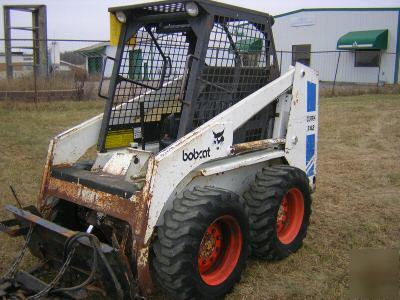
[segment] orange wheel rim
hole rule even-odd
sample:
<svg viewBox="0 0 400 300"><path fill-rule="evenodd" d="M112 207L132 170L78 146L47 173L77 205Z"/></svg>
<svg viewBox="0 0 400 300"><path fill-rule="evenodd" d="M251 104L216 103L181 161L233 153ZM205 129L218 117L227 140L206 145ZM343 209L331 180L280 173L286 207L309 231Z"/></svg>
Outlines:
<svg viewBox="0 0 400 300"><path fill-rule="evenodd" d="M285 195L282 200L278 213L276 229L277 227L277 235L281 243L286 244L290 244L295 239L299 232L303 221L304 213L304 199L302 194L300 190L296 188L291 188Z"/></svg>
<svg viewBox="0 0 400 300"><path fill-rule="evenodd" d="M199 248L198 259L198 267L201 278L206 284L214 286L221 284L223 282L228 278L235 268L240 257L242 246L242 235L240 227L237 221L232 216L226 215L213 221L208 227L204 234Z"/></svg>

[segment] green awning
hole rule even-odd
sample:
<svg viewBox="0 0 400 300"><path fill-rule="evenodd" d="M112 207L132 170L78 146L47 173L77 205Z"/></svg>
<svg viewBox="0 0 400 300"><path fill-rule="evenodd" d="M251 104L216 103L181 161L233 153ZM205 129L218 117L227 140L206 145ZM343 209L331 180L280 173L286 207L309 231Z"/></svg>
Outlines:
<svg viewBox="0 0 400 300"><path fill-rule="evenodd" d="M78 53L84 56L91 57L100 57L105 55L105 50L108 45L109 47L109 42L101 42L87 47L76 50L74 52Z"/></svg>
<svg viewBox="0 0 400 300"><path fill-rule="evenodd" d="M237 41L236 44L236 48L239 52L246 53L258 53L262 51L262 44L263 40L260 38L251 38L247 39L242 39Z"/></svg>
<svg viewBox="0 0 400 300"><path fill-rule="evenodd" d="M350 32L344 35L338 40L337 45L337 49L344 50L386 50L388 42L388 32L387 28L382 30L357 31Z"/></svg>

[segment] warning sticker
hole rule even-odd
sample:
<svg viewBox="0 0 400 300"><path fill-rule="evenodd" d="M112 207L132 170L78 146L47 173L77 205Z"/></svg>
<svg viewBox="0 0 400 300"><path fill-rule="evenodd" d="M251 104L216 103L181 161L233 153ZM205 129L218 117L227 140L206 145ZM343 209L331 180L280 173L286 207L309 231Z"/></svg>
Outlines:
<svg viewBox="0 0 400 300"><path fill-rule="evenodd" d="M140 139L142 138L141 129L140 127L135 127L134 130L134 139Z"/></svg>
<svg viewBox="0 0 400 300"><path fill-rule="evenodd" d="M129 144L133 142L134 137L132 129L126 129L122 130L118 130L110 131L108 132L106 137L105 148L108 149L114 148L125 147L129 145Z"/></svg>

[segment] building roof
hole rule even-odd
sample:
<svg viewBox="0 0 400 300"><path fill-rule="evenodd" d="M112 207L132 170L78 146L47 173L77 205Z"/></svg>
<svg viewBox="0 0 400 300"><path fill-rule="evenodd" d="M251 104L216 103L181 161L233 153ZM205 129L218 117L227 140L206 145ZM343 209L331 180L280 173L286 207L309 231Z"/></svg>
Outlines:
<svg viewBox="0 0 400 300"><path fill-rule="evenodd" d="M400 7L378 7L374 8L316 8L300 9L288 12L281 14L275 15L274 18L277 18L302 12L317 11L400 11Z"/></svg>
<svg viewBox="0 0 400 300"><path fill-rule="evenodd" d="M110 45L110 43L108 42L100 42L87 47L86 47L73 51L79 53L86 56L100 55L103 52L106 47Z"/></svg>

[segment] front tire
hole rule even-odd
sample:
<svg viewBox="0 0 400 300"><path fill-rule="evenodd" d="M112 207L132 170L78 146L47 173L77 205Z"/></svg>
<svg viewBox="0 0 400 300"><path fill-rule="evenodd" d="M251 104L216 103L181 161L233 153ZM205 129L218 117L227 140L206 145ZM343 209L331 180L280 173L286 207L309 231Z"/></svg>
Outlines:
<svg viewBox="0 0 400 300"><path fill-rule="evenodd" d="M243 196L249 209L250 219L252 255L258 258L270 260L280 260L297 251L302 245L303 240L307 233L311 211L311 198L307 175L301 170L292 166L282 165L266 168L256 174L256 179L250 186L249 190L245 192Z"/></svg>
<svg viewBox="0 0 400 300"><path fill-rule="evenodd" d="M177 197L173 202L173 207L167 210L164 215L164 224L158 228L158 235L153 245L153 252L152 265L156 279L164 290L174 298L183 299L210 299L222 297L232 289L236 282L240 280L241 274L245 267L250 245L249 223L246 206L239 197L228 191L206 187L204 188L196 188L192 191L185 191L182 197Z"/></svg>

